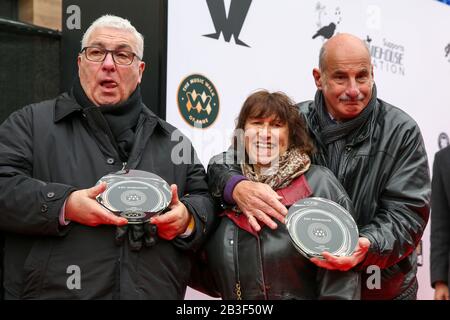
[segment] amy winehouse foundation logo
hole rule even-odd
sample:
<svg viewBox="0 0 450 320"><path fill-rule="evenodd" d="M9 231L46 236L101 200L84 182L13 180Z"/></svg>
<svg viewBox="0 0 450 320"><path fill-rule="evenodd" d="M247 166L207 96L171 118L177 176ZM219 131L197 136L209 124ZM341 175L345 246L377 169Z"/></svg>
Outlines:
<svg viewBox="0 0 450 320"><path fill-rule="evenodd" d="M366 38L366 42L369 48L370 53L372 58L372 62L375 68L379 71L387 72L393 74L404 76L405 74L405 63L404 65L405 58L406 48L402 45L396 42L391 41L385 38L382 39L383 42L375 41L368 35Z"/></svg>

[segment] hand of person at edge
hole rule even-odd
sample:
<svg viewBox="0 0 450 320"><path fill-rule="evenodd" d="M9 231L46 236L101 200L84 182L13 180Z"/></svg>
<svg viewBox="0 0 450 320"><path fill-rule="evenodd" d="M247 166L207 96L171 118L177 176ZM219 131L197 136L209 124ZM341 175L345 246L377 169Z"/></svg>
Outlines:
<svg viewBox="0 0 450 320"><path fill-rule="evenodd" d="M435 283L435 287L434 300L449 300L449 289L447 283L446 283L442 281L439 281Z"/></svg>

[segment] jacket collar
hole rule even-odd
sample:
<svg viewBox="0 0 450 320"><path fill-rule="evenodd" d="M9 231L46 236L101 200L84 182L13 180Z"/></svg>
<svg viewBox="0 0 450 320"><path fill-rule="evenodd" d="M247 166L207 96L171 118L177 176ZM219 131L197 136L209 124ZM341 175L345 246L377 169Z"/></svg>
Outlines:
<svg viewBox="0 0 450 320"><path fill-rule="evenodd" d="M70 97L68 93L64 93L57 97L54 108L54 122L56 123L75 112L81 112L82 108L74 99Z"/></svg>
<svg viewBox="0 0 450 320"><path fill-rule="evenodd" d="M308 124L310 130L314 136L315 142L324 147L320 138L320 131L317 107L313 101L306 101L298 104L300 112L304 114ZM375 106L368 120L366 125L361 126L352 136L350 144L354 145L366 140L373 131L379 111L380 105L380 100L377 98L375 102Z"/></svg>
<svg viewBox="0 0 450 320"><path fill-rule="evenodd" d="M57 97L54 108L53 117L54 115L54 123L57 123L68 117L73 114L80 113L81 115L82 108L68 93L64 93ZM170 132L170 127L165 121L160 118L149 109L143 103L143 115L148 119L156 123L157 127L167 134L171 133Z"/></svg>
<svg viewBox="0 0 450 320"><path fill-rule="evenodd" d="M143 103L143 108L142 108L144 116L148 119L152 121L156 121L158 127L166 134L170 134L171 130L169 129L171 129L170 125L155 114L148 108Z"/></svg>

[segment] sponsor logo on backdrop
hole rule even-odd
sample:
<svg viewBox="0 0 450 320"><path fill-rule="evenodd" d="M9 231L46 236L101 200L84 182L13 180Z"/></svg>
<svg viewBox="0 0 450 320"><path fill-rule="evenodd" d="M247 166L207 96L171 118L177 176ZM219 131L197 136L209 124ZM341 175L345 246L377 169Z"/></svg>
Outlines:
<svg viewBox="0 0 450 320"><path fill-rule="evenodd" d="M368 35L366 39L372 59L373 67L378 71L387 72L392 74L404 76L405 74L404 58L405 54L405 47L397 42L384 38L380 41L375 41Z"/></svg>
<svg viewBox="0 0 450 320"><path fill-rule="evenodd" d="M448 62L450 62L450 42L445 48L445 58L448 58Z"/></svg>
<svg viewBox="0 0 450 320"><path fill-rule="evenodd" d="M443 132L444 133L440 133L438 139L438 143L439 149L442 149L450 145L450 141L449 137L447 133Z"/></svg>
<svg viewBox="0 0 450 320"><path fill-rule="evenodd" d="M337 27L341 21L341 11L339 7L337 7L333 10L327 10L326 6L325 6L318 2L315 9L318 16L318 19L316 24L317 30L311 39L314 39L320 37L324 41L331 38L336 32Z"/></svg>
<svg viewBox="0 0 450 320"><path fill-rule="evenodd" d="M253 0L231 0L228 16L225 7L225 0L206 0L212 20L214 25L215 31L214 33L203 35L208 38L219 39L221 33L222 34L226 42L230 42L232 36L233 36L236 44L239 45L249 47L246 43L239 39L239 36L243 27L245 20L251 4Z"/></svg>
<svg viewBox="0 0 450 320"><path fill-rule="evenodd" d="M209 79L202 75L198 74L192 74L185 78L180 84L177 94L178 107L181 115L186 122L193 127L202 129L208 127L214 123L218 115L219 109L219 97L216 89L213 83Z"/></svg>

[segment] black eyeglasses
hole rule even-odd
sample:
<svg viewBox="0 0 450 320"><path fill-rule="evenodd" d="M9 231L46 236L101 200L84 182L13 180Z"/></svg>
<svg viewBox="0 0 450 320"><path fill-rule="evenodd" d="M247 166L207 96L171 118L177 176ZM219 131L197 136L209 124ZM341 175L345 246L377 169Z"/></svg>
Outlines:
<svg viewBox="0 0 450 320"><path fill-rule="evenodd" d="M112 58L115 63L119 65L131 65L134 60L134 57L136 57L140 60L142 59L133 52L125 50L108 50L104 48L98 47L85 47L81 50L80 54L84 52L85 56L89 61L98 62L102 62L105 60L108 53L112 53Z"/></svg>

